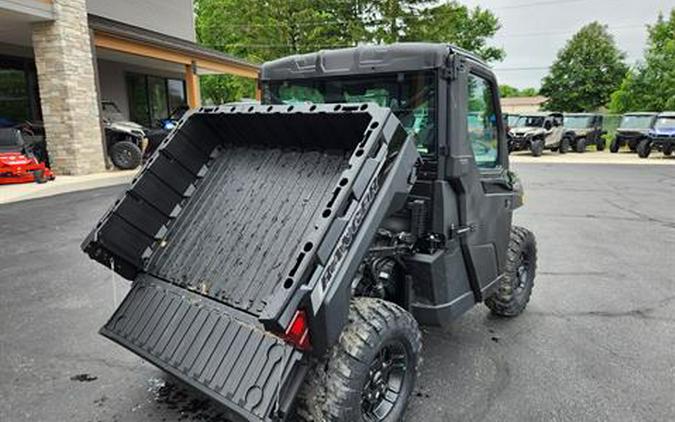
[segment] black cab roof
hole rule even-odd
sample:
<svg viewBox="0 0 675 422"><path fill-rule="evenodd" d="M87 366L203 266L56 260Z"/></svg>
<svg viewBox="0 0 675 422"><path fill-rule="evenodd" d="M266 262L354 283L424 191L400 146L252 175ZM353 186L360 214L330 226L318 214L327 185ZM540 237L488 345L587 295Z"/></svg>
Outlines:
<svg viewBox="0 0 675 422"><path fill-rule="evenodd" d="M340 76L360 74L409 71L439 68L446 65L446 60L449 54L456 53L488 69L488 65L477 56L463 49L447 44L425 43L398 43L389 45L363 45L355 47L331 50L321 50L317 52L295 55L282 58L265 63L261 67L261 81Z"/></svg>

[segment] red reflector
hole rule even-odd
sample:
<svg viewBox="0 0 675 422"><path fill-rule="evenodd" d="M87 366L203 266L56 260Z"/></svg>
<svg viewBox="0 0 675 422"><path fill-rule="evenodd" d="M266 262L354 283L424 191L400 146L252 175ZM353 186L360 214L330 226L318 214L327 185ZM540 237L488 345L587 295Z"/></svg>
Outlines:
<svg viewBox="0 0 675 422"><path fill-rule="evenodd" d="M285 339L301 350L308 350L311 348L308 323L306 314L304 310L297 310L292 319L285 333Z"/></svg>

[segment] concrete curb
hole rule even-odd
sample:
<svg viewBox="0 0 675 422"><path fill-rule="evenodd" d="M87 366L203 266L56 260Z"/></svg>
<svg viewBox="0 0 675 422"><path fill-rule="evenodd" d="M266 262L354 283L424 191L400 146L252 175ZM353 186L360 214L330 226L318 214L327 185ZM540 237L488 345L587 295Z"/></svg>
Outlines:
<svg viewBox="0 0 675 422"><path fill-rule="evenodd" d="M667 157L660 154L655 154L646 159L638 157L635 153L621 152L613 154L606 151L600 152L590 151L583 153L570 152L566 154L561 154L548 151L539 157L532 157L529 152L518 152L510 154L509 159L511 163L526 163L555 164L592 164L615 165L675 165L675 156Z"/></svg>
<svg viewBox="0 0 675 422"><path fill-rule="evenodd" d="M135 169L130 171L117 171L80 176L56 176L56 180L42 184L31 183L27 184L6 185L0 186L0 204L4 204L47 197L61 194L129 183L136 173Z"/></svg>

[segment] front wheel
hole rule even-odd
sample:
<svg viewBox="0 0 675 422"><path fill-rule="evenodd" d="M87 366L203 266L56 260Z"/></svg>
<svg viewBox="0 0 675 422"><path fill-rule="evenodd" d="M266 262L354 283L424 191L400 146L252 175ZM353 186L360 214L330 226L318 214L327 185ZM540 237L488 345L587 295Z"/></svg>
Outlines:
<svg viewBox="0 0 675 422"><path fill-rule="evenodd" d="M485 305L496 315L507 317L513 317L522 313L529 301L533 288L536 269L537 254L536 241L533 233L523 227L513 226L511 229L509 245L508 245L506 266L504 275L496 292L485 300Z"/></svg>
<svg viewBox="0 0 675 422"><path fill-rule="evenodd" d="M642 158L648 158L651 152L651 142L647 139L643 139L638 143L637 148L637 152L639 157Z"/></svg>
<svg viewBox="0 0 675 422"><path fill-rule="evenodd" d="M531 145L530 146L531 152L534 157L538 157L542 155L543 154L544 146L544 141L540 139L539 140L535 140L531 141Z"/></svg>
<svg viewBox="0 0 675 422"><path fill-rule="evenodd" d="M328 352L326 357L314 365L299 393L297 414L304 421L349 422L374 421L393 422L401 420L415 386L421 349L421 333L415 320L409 313L396 305L379 299L362 297L353 299L350 309L349 322L343 331L337 344Z"/></svg>
<svg viewBox="0 0 675 422"><path fill-rule="evenodd" d="M109 155L112 162L117 168L124 170L136 169L142 163L142 151L137 145L129 141L121 141L112 145L109 149Z"/></svg>
<svg viewBox="0 0 675 422"><path fill-rule="evenodd" d="M628 147L631 152L636 152L639 141L637 140L632 140L627 142Z"/></svg>

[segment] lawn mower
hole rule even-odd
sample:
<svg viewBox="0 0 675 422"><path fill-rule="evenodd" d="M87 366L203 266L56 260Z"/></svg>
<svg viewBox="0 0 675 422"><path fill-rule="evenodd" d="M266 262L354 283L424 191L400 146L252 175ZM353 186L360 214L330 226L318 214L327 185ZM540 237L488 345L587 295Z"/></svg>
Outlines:
<svg viewBox="0 0 675 422"><path fill-rule="evenodd" d="M41 154L36 149L40 147L35 144L27 143L21 131L17 128L0 128L0 184L10 184L36 182L37 183L44 183L55 178L53 173L47 166L44 160L37 159Z"/></svg>

